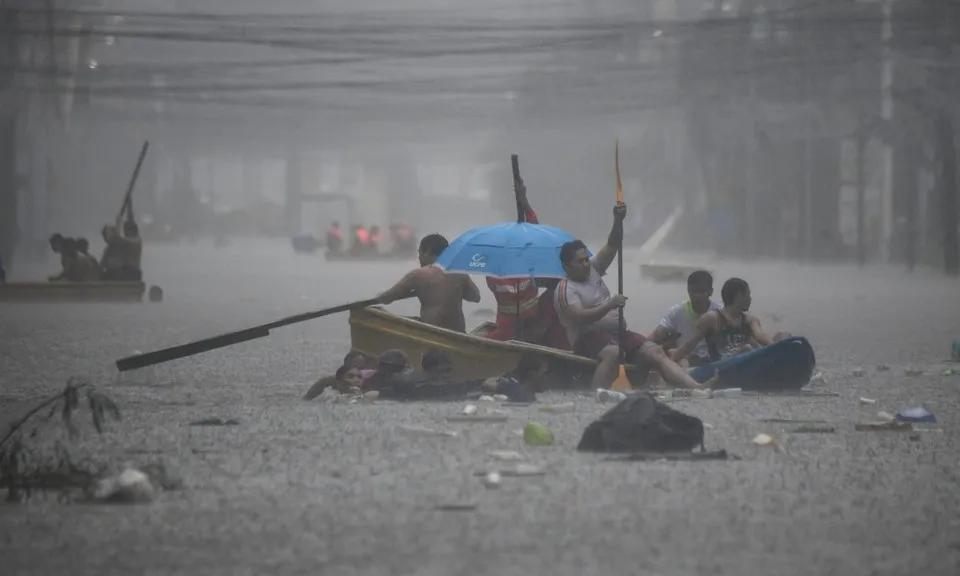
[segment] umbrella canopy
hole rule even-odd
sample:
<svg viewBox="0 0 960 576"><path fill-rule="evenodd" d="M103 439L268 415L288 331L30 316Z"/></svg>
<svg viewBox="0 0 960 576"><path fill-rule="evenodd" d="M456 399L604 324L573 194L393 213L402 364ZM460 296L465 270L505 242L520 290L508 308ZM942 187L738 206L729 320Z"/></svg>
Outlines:
<svg viewBox="0 0 960 576"><path fill-rule="evenodd" d="M465 273L500 278L563 278L565 274L559 258L560 249L563 244L575 240L573 236L558 228L546 225L523 223L506 223L471 229L450 243L434 264L447 272Z"/></svg>

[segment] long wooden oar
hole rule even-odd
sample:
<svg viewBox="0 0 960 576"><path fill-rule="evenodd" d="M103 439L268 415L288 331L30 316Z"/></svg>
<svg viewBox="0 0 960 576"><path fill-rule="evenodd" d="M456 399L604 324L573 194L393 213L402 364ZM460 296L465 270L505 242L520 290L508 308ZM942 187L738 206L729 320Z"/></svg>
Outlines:
<svg viewBox="0 0 960 576"><path fill-rule="evenodd" d="M626 373L626 364L624 340L625 336L625 324L623 307L619 307L619 313L618 341L620 365L619 374L611 386L614 391L631 391L633 387ZM616 197L617 205L623 205L623 194L619 163L619 143L617 138L615 146ZM622 225L619 238L617 255L618 273L618 293L623 294L624 288L622 251L623 247Z"/></svg>
<svg viewBox="0 0 960 576"><path fill-rule="evenodd" d="M512 154L511 157L512 169L515 188L517 182L522 182L519 169L519 162L517 154ZM520 223L525 222L525 210L520 201L519 198L516 198L517 216L517 222Z"/></svg>
<svg viewBox="0 0 960 576"><path fill-rule="evenodd" d="M122 372L159 364L195 355L236 344L268 336L273 329L355 309L362 308L379 303L379 299L368 299L292 316L259 326L239 331L232 332L181 345L144 354L136 355L121 359L116 362L117 368Z"/></svg>
<svg viewBox="0 0 960 576"><path fill-rule="evenodd" d="M139 157L124 197L123 203L116 219L116 226L119 227L123 218L124 213L129 210L132 216L132 195L135 185L149 146L149 141L145 140L142 147Z"/></svg>

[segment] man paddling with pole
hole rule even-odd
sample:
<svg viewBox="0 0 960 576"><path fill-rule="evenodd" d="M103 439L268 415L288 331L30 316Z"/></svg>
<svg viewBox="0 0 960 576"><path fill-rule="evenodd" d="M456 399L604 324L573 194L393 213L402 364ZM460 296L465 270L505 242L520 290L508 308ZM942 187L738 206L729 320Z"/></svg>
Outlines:
<svg viewBox="0 0 960 576"><path fill-rule="evenodd" d="M603 278L622 247L623 222L627 211L626 204L619 200L613 210L614 222L605 245L591 258L584 243L580 240L568 242L561 247L560 257L566 276L558 285L555 296L556 311L576 354L597 360L598 364L591 381L591 389L608 388L617 377L618 364L629 362L640 362L658 371L667 383L679 388L698 388L702 387L683 368L670 359L659 345L640 334L628 330L621 311L628 299L622 294L612 295ZM702 386L710 387L719 379L716 374Z"/></svg>

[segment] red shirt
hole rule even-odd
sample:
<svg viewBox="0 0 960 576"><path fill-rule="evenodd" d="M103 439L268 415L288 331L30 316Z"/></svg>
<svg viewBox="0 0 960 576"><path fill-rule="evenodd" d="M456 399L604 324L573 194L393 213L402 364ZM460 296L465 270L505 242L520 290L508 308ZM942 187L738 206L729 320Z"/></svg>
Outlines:
<svg viewBox="0 0 960 576"><path fill-rule="evenodd" d="M539 320L545 327L541 344L553 348L568 351L572 349L567 337L565 329L561 323L554 304L554 296L555 290L547 290L539 297Z"/></svg>
<svg viewBox="0 0 960 576"><path fill-rule="evenodd" d="M535 283L532 279L502 279L487 277L486 281L488 286L495 296L498 305L496 323L499 328L512 327L516 322L518 307L520 319L530 319L538 316L538 303L537 299L539 290ZM529 208L525 211L526 222L533 224L539 224L537 216L533 210Z"/></svg>

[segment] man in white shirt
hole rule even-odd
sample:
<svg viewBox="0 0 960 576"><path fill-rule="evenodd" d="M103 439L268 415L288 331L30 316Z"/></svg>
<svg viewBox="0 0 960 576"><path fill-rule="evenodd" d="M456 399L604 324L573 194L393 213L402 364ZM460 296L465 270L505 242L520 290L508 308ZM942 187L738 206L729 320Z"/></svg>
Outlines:
<svg viewBox="0 0 960 576"><path fill-rule="evenodd" d="M722 305L712 300L713 290L713 278L708 271L699 270L690 274L687 281L688 300L671 308L651 334L650 339L659 344L668 352L685 344L696 335L696 328L699 318L708 311L721 309ZM701 341L687 359L690 366L698 366L711 362L705 341Z"/></svg>
<svg viewBox="0 0 960 576"><path fill-rule="evenodd" d="M684 369L670 359L660 346L637 333L627 330L625 321L622 327L619 321L619 308L624 306L627 300L622 294L612 294L602 278L616 257L622 233L622 225L627 206L619 204L614 209L614 224L605 245L591 259L584 243L578 240L564 244L561 248L560 257L566 276L557 287L554 302L557 313L575 353L599 361L590 385L593 389L609 387L614 380L619 362L619 331L623 329L624 356L627 362L640 362L659 371L667 383L680 388L711 387L717 381L717 376L702 385L693 380Z"/></svg>

